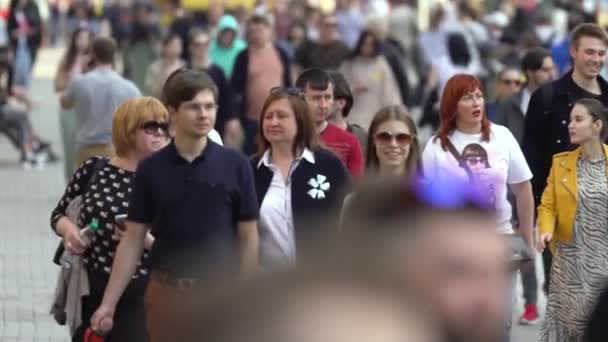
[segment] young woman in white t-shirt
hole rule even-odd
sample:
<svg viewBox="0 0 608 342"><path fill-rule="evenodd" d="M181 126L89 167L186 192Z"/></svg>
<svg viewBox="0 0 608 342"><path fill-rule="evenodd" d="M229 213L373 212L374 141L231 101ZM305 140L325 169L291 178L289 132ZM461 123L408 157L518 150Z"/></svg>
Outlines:
<svg viewBox="0 0 608 342"><path fill-rule="evenodd" d="M502 234L512 233L512 209L507 197L507 190L509 186L515 196L519 230L530 247L533 248L533 222L534 204L530 181L532 175L521 150L514 137L506 127L491 123L486 117L483 93L480 81L474 76L467 74L457 74L448 80L443 92L440 105L441 123L437 134L430 139L423 152L422 161L424 176L427 181L449 177L450 181L470 182L488 201L488 206L495 209L497 221L497 231ZM511 324L509 315L508 324L509 330Z"/></svg>

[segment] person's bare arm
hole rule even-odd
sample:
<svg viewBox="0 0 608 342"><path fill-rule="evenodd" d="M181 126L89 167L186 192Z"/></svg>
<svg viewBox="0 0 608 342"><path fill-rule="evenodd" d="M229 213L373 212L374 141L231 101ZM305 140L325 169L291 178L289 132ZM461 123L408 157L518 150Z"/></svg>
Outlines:
<svg viewBox="0 0 608 342"><path fill-rule="evenodd" d="M57 221L56 226L56 233L63 237L65 247L67 251L75 255L79 255L85 252L87 247L87 243L81 238L80 233L80 228L70 220L67 216L63 216Z"/></svg>
<svg viewBox="0 0 608 342"><path fill-rule="evenodd" d="M155 241L155 238L149 231L146 235L144 243L144 248L149 251L150 250L151 250L153 245Z"/></svg>
<svg viewBox="0 0 608 342"><path fill-rule="evenodd" d="M253 220L251 221L240 221L238 225L239 244L241 260L241 267L242 275L246 278L253 274L258 264L258 245L259 241L257 221Z"/></svg>
<svg viewBox="0 0 608 342"><path fill-rule="evenodd" d="M60 93L64 91L67 87L68 81L68 73L64 70L65 60L62 60L59 65L56 72L55 76L54 83L55 92Z"/></svg>
<svg viewBox="0 0 608 342"><path fill-rule="evenodd" d="M126 229L123 237L118 245L109 282L105 290L102 302L91 319L91 326L95 331L106 332L110 331L113 326L113 319L116 306L125 289L131 280L132 276L136 270L139 261L143 252L146 238L149 228L144 224L126 221Z"/></svg>
<svg viewBox="0 0 608 342"><path fill-rule="evenodd" d="M68 77L66 73L60 70L59 69L55 77L54 84L55 91L56 93L60 93L66 89L68 81Z"/></svg>
<svg viewBox="0 0 608 342"><path fill-rule="evenodd" d="M73 106L73 102L64 95L62 94L60 97L60 101L61 107L62 109L67 110L71 109Z"/></svg>
<svg viewBox="0 0 608 342"><path fill-rule="evenodd" d="M526 181L524 182L510 185L516 199L516 203L517 215L519 223L519 230L525 240L532 249L534 249L533 224L534 226L534 200L532 192L532 187L530 181Z"/></svg>

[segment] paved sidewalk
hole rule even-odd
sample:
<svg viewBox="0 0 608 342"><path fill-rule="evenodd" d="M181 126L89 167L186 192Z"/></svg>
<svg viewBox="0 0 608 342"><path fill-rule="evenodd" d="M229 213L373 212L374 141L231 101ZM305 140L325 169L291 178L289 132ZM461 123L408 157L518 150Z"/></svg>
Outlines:
<svg viewBox="0 0 608 342"><path fill-rule="evenodd" d="M56 203L65 185L62 177L61 164L48 165L43 171L23 171L18 164L19 155L3 135L0 139L0 207L0 341L6 342L19 341L68 341L67 329L56 325L48 313L56 279L57 268L51 260L59 239L52 233L49 223L50 212ZM58 101L52 90L52 78L60 51L42 50L40 54L32 88L32 96L35 103L35 109L31 117L35 128L44 139L49 139L57 153L61 150L58 126Z"/></svg>
<svg viewBox="0 0 608 342"><path fill-rule="evenodd" d="M67 328L57 326L48 314L49 307L56 280L57 267L52 264L51 259L55 248L59 240L52 232L49 225L49 215L65 187L61 164L48 165L43 171L23 171L17 163L18 155L6 138L0 135L0 208L0 342L25 341L68 341ZM56 152L62 152L58 124L58 101L52 90L52 79L59 56L59 50L41 50L32 88L32 94L35 104L32 120L37 131L46 139L50 140ZM538 327L519 327L515 323L512 342L538 342ZM515 308L517 317L523 309L521 302L521 288L518 303ZM540 304L544 305L544 298L541 294Z"/></svg>

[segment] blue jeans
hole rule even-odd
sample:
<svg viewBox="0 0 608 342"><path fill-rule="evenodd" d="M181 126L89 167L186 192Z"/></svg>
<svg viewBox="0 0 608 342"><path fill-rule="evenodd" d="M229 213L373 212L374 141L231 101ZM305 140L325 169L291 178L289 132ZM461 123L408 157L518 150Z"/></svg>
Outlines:
<svg viewBox="0 0 608 342"><path fill-rule="evenodd" d="M26 37L19 37L16 52L14 68L14 74L13 85L17 86L21 86L26 88L29 86L31 74L32 62L32 57L28 45Z"/></svg>

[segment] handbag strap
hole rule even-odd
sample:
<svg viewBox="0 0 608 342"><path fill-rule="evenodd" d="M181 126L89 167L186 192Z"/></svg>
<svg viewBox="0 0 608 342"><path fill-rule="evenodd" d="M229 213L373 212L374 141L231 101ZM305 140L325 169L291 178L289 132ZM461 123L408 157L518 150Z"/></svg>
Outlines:
<svg viewBox="0 0 608 342"><path fill-rule="evenodd" d="M95 181L97 175L99 171L105 167L109 162L109 159L105 158L102 157L95 162L92 169L91 174L88 180L85 188L83 192L83 194L87 192L90 187Z"/></svg>
<svg viewBox="0 0 608 342"><path fill-rule="evenodd" d="M90 187L95 181L98 172L102 169L109 163L109 159L104 158L100 158L94 163L93 168L90 175L82 194L86 193ZM53 261L56 265L60 266L61 264L60 260L65 250L65 245L64 247L62 240L58 246L53 257Z"/></svg>
<svg viewBox="0 0 608 342"><path fill-rule="evenodd" d="M467 174L468 177L470 181L474 180L472 171L470 169L466 162L462 158L462 157L453 144L449 138L447 138L447 146L448 150L456 160L458 162L459 166L463 168Z"/></svg>

